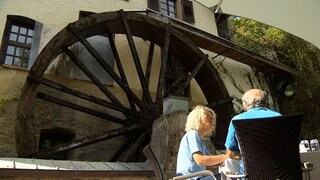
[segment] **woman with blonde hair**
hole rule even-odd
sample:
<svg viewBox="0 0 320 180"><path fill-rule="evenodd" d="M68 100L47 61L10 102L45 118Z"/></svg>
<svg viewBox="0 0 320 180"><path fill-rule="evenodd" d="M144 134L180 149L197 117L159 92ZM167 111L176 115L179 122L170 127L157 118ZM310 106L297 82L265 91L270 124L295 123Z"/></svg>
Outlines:
<svg viewBox="0 0 320 180"><path fill-rule="evenodd" d="M205 106L201 105L197 105L189 114L185 125L185 129L186 133L181 140L178 153L177 160L177 168L176 172L178 176L205 170L207 166L212 166L217 165L221 163L229 157L226 155L211 155L202 139L207 135L208 135L215 129L216 123L216 116L215 112L211 109ZM213 177L207 176L203 177L195 177L191 179L213 179Z"/></svg>

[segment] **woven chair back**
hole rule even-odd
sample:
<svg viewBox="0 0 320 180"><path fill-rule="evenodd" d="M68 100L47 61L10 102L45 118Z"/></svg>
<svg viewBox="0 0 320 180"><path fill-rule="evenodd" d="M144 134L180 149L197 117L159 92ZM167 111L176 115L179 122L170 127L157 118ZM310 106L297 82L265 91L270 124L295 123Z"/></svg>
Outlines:
<svg viewBox="0 0 320 180"><path fill-rule="evenodd" d="M248 179L255 180L268 180L272 179L274 180L278 179L285 180L302 180L302 172L300 164L299 145L300 132L303 116L303 114L297 114L293 115L279 116L278 117L240 120L233 121L238 141L240 146L246 172Z"/></svg>

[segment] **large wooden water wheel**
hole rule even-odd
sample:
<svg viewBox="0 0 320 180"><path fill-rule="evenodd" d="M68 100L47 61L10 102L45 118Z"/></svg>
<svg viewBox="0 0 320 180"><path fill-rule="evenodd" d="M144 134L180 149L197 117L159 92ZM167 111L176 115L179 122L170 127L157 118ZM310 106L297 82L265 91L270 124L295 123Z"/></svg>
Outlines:
<svg viewBox="0 0 320 180"><path fill-rule="evenodd" d="M200 87L205 98L210 106L217 112L219 119L217 126L217 142L222 143L233 108L227 91L218 74L204 53L182 34L168 23L152 17L132 12L126 12L121 10L116 12L110 12L90 15L70 24L51 39L38 56L29 74L23 89L18 107L16 130L17 151L20 157L49 157L53 154L116 138L124 135L128 140L120 144L110 161L115 161L121 159L125 161L132 161L139 151L149 140L152 127L152 122L162 114L163 99L170 95L179 95L190 83L193 78ZM118 125L113 128L109 129L102 133L93 134L58 145L45 150L39 150L39 133L36 128L35 118L36 114L35 109L39 101L49 102L46 108L50 110L52 104L81 112L85 114ZM46 75L59 56L65 56L87 76L88 82L97 88L102 94L98 95L84 89L78 89L73 86ZM72 46L77 43L81 44L111 78L114 82L114 87L118 87L124 94L115 93L111 88L100 81L97 74L89 69L88 64L72 50ZM94 46L89 43L88 38L98 35L108 38L116 67L114 68L109 65ZM170 86L165 81L169 56L177 58L186 69L188 73L180 77ZM125 37L131 56L133 66L128 67L123 64L127 59L122 58L123 49L116 46L115 37L119 35ZM150 48L142 50L147 52L146 63L142 63L142 58L137 51L141 51L136 44L135 39L142 39ZM132 87L132 78L126 74L134 68L139 83L140 91ZM153 75L157 77L156 87L151 90L150 80ZM157 59L153 55L156 47L161 49L161 58ZM85 106L83 100L103 108L94 108ZM64 94L82 101L74 101L69 98L63 98ZM160 61L157 68L151 68L156 60ZM171 88L177 83L181 84L176 88ZM60 114L62 118L68 114ZM59 93L49 93L55 90ZM44 86L47 91L42 91ZM156 69L157 73L151 70Z"/></svg>

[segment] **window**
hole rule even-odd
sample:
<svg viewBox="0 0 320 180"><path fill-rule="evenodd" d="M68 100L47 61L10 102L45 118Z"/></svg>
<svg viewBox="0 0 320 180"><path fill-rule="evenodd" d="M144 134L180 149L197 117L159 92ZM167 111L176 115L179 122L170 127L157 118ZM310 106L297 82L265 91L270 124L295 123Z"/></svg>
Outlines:
<svg viewBox="0 0 320 180"><path fill-rule="evenodd" d="M9 39L9 40L5 57L5 62L3 63L10 65L23 67L27 68L30 55L31 43L31 42L33 35L33 29L30 28L30 29L25 26L13 25L12 24Z"/></svg>
<svg viewBox="0 0 320 180"><path fill-rule="evenodd" d="M160 5L161 3L160 10L161 8L161 13L168 16L173 17L177 17L176 3L175 0L161 0Z"/></svg>
<svg viewBox="0 0 320 180"><path fill-rule="evenodd" d="M41 25L33 20L25 17L8 15L5 29L2 41L1 48L1 56L0 63L12 66L25 68L29 68L32 64L38 52L38 49L40 37L39 32L37 36L34 29L37 29L37 31L41 30Z"/></svg>
<svg viewBox="0 0 320 180"><path fill-rule="evenodd" d="M184 0L182 2L182 10L183 20L189 23L194 23L195 21L194 17L193 6L192 1Z"/></svg>
<svg viewBox="0 0 320 180"><path fill-rule="evenodd" d="M188 0L148 0L148 8L152 9L156 11L161 12L161 14L179 19L189 23L193 23L195 22L194 17L193 6L192 1Z"/></svg>

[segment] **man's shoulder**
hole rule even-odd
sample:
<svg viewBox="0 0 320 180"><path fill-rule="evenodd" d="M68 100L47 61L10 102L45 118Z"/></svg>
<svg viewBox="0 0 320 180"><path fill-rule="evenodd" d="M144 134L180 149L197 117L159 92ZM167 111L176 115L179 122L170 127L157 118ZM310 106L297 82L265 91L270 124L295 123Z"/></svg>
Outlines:
<svg viewBox="0 0 320 180"><path fill-rule="evenodd" d="M272 110L267 108L263 108L264 110L263 109L264 113L262 116L267 117L281 116L282 114L274 110Z"/></svg>
<svg viewBox="0 0 320 180"><path fill-rule="evenodd" d="M255 108L250 110L239 114L233 117L232 120L250 119L257 118L272 117L277 116L281 116L281 113L278 112L267 108Z"/></svg>
<svg viewBox="0 0 320 180"><path fill-rule="evenodd" d="M237 120L250 118L254 117L252 115L252 113L251 113L247 111L248 112L244 112L237 115L232 118L232 120Z"/></svg>

